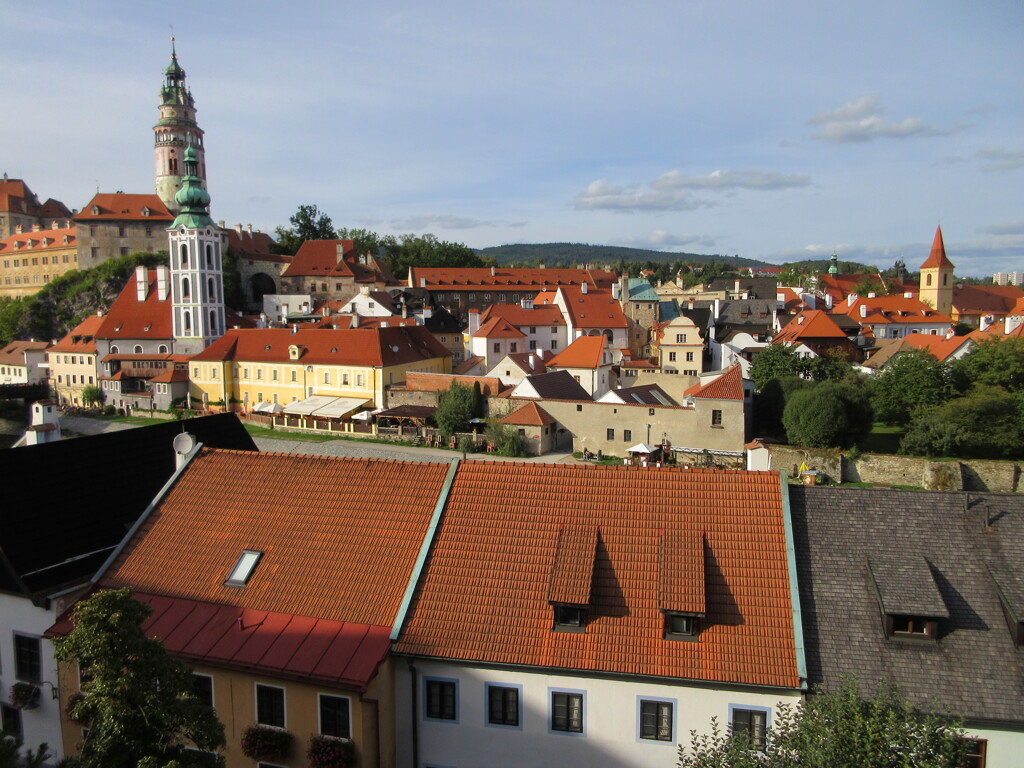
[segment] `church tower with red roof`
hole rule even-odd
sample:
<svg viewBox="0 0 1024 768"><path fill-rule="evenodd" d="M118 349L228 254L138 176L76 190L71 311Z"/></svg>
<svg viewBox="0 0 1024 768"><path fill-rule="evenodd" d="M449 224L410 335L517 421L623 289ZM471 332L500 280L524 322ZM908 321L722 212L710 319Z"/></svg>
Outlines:
<svg viewBox="0 0 1024 768"><path fill-rule="evenodd" d="M185 72L178 62L173 37L171 62L165 71L165 79L160 91L160 119L154 127L155 143L154 147L156 192L171 213L176 215L181 211L174 197L182 185L184 173L184 154L187 147L192 146L197 156L197 177L201 186L206 188L206 173L203 134L196 121L196 111L193 97L186 84Z"/></svg>
<svg viewBox="0 0 1024 768"><path fill-rule="evenodd" d="M949 315L952 307L954 280L954 264L946 257L941 227L937 227L930 254L920 268L920 284L919 297L921 301L927 304L940 313Z"/></svg>

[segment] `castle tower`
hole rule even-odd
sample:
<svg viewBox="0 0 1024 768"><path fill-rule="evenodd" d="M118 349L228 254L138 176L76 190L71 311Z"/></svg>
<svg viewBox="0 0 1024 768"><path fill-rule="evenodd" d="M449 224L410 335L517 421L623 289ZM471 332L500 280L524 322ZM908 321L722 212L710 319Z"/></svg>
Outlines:
<svg viewBox="0 0 1024 768"><path fill-rule="evenodd" d="M184 151L182 185L175 196L175 203L180 212L168 230L173 321L174 354L196 354L225 332L225 312L223 300L222 241L221 232L209 216L208 209L210 198L197 175L199 153L190 144Z"/></svg>
<svg viewBox="0 0 1024 768"><path fill-rule="evenodd" d="M946 256L941 228L938 226L933 242L932 248L929 256L920 268L920 280L919 299L940 313L949 314L952 306L954 275L954 265Z"/></svg>
<svg viewBox="0 0 1024 768"><path fill-rule="evenodd" d="M186 85L186 76L177 59L172 36L172 61L165 71L165 80L160 92L160 119L153 129L155 136L155 167L156 193L172 213L177 214L179 210L176 205L175 196L182 185L183 155L187 145L195 148L197 159L197 176L200 186L205 187L206 171L203 144L203 131L197 126L194 100Z"/></svg>
<svg viewBox="0 0 1024 768"><path fill-rule="evenodd" d="M838 266L838 254L834 251L830 259L830 265L828 269L828 274L833 277L838 275L839 271Z"/></svg>

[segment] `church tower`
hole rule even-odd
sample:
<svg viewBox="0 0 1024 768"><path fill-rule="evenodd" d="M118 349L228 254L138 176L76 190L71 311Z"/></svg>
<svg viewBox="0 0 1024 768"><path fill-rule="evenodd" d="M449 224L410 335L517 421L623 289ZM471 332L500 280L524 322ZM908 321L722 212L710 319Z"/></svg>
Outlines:
<svg viewBox="0 0 1024 768"><path fill-rule="evenodd" d="M169 229L169 248L174 345L174 354L196 354L225 332L221 232L209 216L208 209L210 198L197 174L199 152L189 144L183 154L184 177L174 201L180 212Z"/></svg>
<svg viewBox="0 0 1024 768"><path fill-rule="evenodd" d="M921 301L927 304L937 311L944 314L950 314L952 307L954 276L954 265L946 256L942 234L941 227L937 227L930 254L920 268L920 278L919 297Z"/></svg>
<svg viewBox="0 0 1024 768"><path fill-rule="evenodd" d="M203 143L203 131L197 126L194 100L186 85L186 74L177 61L173 37L171 62L165 71L165 80L160 92L160 119L153 129L155 136L155 167L156 193L173 214L179 213L174 197L182 185L183 164L185 148L189 146L194 147L197 157L197 176L200 186L205 187L206 173Z"/></svg>

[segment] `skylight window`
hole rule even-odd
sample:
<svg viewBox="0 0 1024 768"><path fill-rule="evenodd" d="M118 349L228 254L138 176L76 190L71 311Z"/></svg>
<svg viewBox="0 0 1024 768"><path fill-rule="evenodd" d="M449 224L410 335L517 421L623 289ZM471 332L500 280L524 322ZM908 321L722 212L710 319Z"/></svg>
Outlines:
<svg viewBox="0 0 1024 768"><path fill-rule="evenodd" d="M239 587L244 587L252 575L263 554L263 551L249 550L244 549L225 583L226 586Z"/></svg>

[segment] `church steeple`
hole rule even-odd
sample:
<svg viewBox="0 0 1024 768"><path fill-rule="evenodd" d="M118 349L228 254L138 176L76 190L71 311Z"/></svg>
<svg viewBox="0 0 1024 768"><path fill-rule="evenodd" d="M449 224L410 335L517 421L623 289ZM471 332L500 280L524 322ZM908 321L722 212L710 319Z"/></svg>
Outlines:
<svg viewBox="0 0 1024 768"><path fill-rule="evenodd" d="M200 186L205 187L206 172L203 144L203 131L198 127L193 96L186 84L186 75L177 58L174 38L171 37L172 49L171 60L164 72L164 81L160 91L160 119L153 129L155 136L155 173L157 194L172 213L180 212L174 197L183 183L183 163L185 148L189 146L195 147L196 165L194 175Z"/></svg>
<svg viewBox="0 0 1024 768"><path fill-rule="evenodd" d="M940 313L949 314L952 308L954 273L954 264L946 257L941 227L937 228L929 256L920 267L919 299L929 305Z"/></svg>

